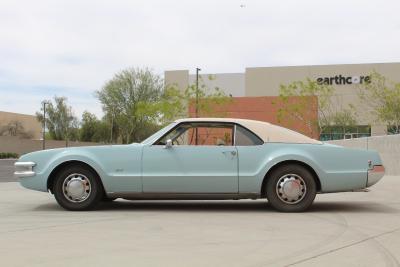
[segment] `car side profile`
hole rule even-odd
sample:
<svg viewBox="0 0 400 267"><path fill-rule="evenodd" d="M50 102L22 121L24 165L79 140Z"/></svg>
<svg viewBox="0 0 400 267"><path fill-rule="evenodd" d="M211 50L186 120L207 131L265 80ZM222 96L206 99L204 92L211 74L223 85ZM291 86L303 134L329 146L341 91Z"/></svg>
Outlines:
<svg viewBox="0 0 400 267"><path fill-rule="evenodd" d="M204 200L231 199L253 199L266 198L274 209L286 212L296 212L305 211L312 204L317 193L324 193L350 191L370 187L381 179L385 171L379 154L374 151L346 148L317 141L294 131L268 123L253 120L218 118L189 118L175 121L140 143L124 145L114 145L53 149L35 152L24 155L15 163L15 176L19 177L21 185L30 189L52 193L59 204L67 210L86 210L94 208L100 201L109 201L119 198L131 200L148 199L160 200L165 199L200 199Z"/></svg>

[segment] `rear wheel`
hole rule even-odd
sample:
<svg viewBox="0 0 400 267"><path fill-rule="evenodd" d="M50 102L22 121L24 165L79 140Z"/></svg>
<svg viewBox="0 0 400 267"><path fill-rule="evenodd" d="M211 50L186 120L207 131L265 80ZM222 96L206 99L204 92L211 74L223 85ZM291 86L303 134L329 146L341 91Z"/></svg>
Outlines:
<svg viewBox="0 0 400 267"><path fill-rule="evenodd" d="M314 201L316 194L316 183L312 174L307 169L302 166L294 164L282 166L273 171L268 178L265 189L268 201L274 209L285 212L298 212L305 211Z"/></svg>
<svg viewBox="0 0 400 267"><path fill-rule="evenodd" d="M103 190L98 175L88 168L77 165L67 167L60 171L57 175L53 188L54 195L59 205L68 210L87 210L91 209L99 203L103 196Z"/></svg>

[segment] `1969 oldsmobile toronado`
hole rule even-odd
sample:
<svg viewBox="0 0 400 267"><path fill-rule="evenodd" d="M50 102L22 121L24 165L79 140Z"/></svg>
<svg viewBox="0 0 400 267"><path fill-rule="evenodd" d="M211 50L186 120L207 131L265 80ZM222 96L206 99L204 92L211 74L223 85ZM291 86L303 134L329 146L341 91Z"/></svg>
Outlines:
<svg viewBox="0 0 400 267"><path fill-rule="evenodd" d="M119 198L132 200L145 199L249 199L266 198L271 206L279 211L292 212L305 211L312 203L317 193L349 191L370 187L381 179L385 171L378 152L346 148L320 142L293 131L264 122L240 119L212 118L190 118L176 121L157 132L139 144L53 149L30 153L22 156L15 164L16 169L15 173L23 187L40 191L51 192L62 207L69 210L86 210L92 208L101 201L109 201Z"/></svg>

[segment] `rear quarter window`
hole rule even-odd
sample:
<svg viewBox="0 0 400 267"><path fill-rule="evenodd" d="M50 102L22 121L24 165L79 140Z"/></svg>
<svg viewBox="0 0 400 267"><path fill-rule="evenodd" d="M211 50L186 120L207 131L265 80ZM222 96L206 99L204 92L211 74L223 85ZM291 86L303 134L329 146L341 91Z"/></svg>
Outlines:
<svg viewBox="0 0 400 267"><path fill-rule="evenodd" d="M239 125L236 126L235 141L235 145L238 146L251 146L260 145L264 144L263 140L262 140L256 135L249 130Z"/></svg>

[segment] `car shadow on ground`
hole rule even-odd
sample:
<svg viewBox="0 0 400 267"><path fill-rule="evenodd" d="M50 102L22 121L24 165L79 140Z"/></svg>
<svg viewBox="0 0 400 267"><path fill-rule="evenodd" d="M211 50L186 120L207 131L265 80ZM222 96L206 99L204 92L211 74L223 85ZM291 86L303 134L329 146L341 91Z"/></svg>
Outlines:
<svg viewBox="0 0 400 267"><path fill-rule="evenodd" d="M275 210L269 205L267 201L133 201L118 200L111 202L103 202L97 206L94 212L101 212L105 211L109 212L118 211L163 211L186 212L264 212L275 212ZM387 214L400 213L400 209L395 208L391 206L380 203L360 201L326 201L322 202L315 202L307 212L314 213L334 212L349 213L383 213ZM49 211L62 210L62 208L56 203L48 203L35 208L36 211ZM393 203L391 204L399 206L399 203Z"/></svg>

